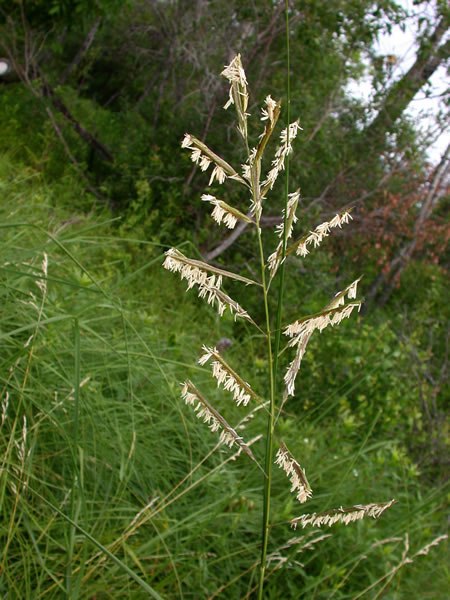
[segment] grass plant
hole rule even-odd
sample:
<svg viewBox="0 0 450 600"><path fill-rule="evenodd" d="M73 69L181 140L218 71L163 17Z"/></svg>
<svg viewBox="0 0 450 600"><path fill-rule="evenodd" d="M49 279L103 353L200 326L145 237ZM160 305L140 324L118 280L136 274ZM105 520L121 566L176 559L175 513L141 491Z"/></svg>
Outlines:
<svg viewBox="0 0 450 600"><path fill-rule="evenodd" d="M192 160L203 172L212 169L208 185L224 184L227 180L244 187L249 200L246 208L230 204L209 193L201 197L214 207L211 216L217 224L233 229L242 220L253 230L260 271L258 279L219 268L215 265L189 258L174 248L166 252L164 267L187 281L188 289L197 288L199 297L217 309L220 316L228 312L236 319L242 319L256 329L256 335L266 347L267 395L257 392L234 368L215 347L203 346L204 354L198 361L201 366L212 360L212 375L218 386L231 393L237 405L264 407L256 419L265 416L267 429L249 443L244 440L238 427L231 426L224 412L219 412L190 380L184 381L181 396L212 432L220 432L219 443L231 447L236 444L239 453L244 452L263 474L261 554L258 581L255 587L258 599L264 598L264 588L273 557L268 551L272 527L271 516L274 447L279 446L275 462L285 473L298 503L303 504L311 499L313 492L303 468L290 452L277 430L277 419L284 411L288 398L295 395L295 384L307 346L313 333L338 324L360 310L361 303L356 297L359 278L337 293L319 312L301 317L289 324L282 325L284 274L286 260L294 253L305 258L335 229L349 223L351 216L347 210L291 242L297 218L296 212L300 199L300 191L289 193L289 156L293 149L293 143L301 129L298 121L289 122L289 82L288 87L288 118L266 175L264 177L265 154L281 113L281 104L267 95L261 113L261 121L266 123L253 148L249 137L248 112L249 99L248 84L241 58L238 54L221 73L230 83L229 99L224 108L234 105L237 117L237 129L242 139L245 159L241 172L189 132L185 136L181 145L190 151ZM318 527L341 523L346 525L364 518L378 518L396 503L394 499L356 504L352 498L352 504L301 515L290 519L294 530L298 525ZM280 242L269 256L261 227L262 212L270 202L270 194L279 176L286 169L284 205L276 230ZM265 316L259 324L239 302L223 291L223 280L232 284L236 281L256 290ZM294 354L284 374L284 391L280 390L279 373L282 353L294 347ZM264 439L264 459L260 461L249 446L260 438ZM279 272L277 302L270 301L270 289L275 286ZM288 543L287 547L303 543L306 539L302 537ZM408 552L406 537L404 559L398 564L406 565ZM290 339L281 351L282 333ZM328 536L319 536L314 543L324 540ZM243 420L254 416L252 411Z"/></svg>
<svg viewBox="0 0 450 600"><path fill-rule="evenodd" d="M287 197L281 236L262 236L257 223L269 201L258 195L255 161L235 184L252 197L251 211L214 200L211 208L227 227L234 219L247 219L260 257L261 273L258 282L249 270L236 279L220 264L210 265L205 277L190 243L176 248L186 259L178 270L196 278L222 317L182 290L185 285L160 270L164 248L137 235L125 234L108 214L91 215L75 209L81 189L76 179L48 183L37 171L0 156L0 230L2 251L0 270L0 596L21 599L253 598L258 594L268 598L438 598L446 596L445 547L442 530L446 493L444 486L424 484L398 433L386 437L385 407L404 418L385 401L385 390L402 384L393 366L386 368L388 325L342 321L340 334L326 330L319 339L311 330L333 323L355 299L347 298L356 286L338 286L347 294L345 304L320 310L335 279L323 278L313 289L293 278L296 267L281 258L297 254L288 234L298 196ZM300 516L298 496L307 500L312 515L355 504L395 498L397 502L378 522L365 518L347 527L290 530L290 522ZM305 337L311 337L303 364L301 393L284 402L283 362L300 354ZM214 412L200 415L225 434L222 443L218 433L209 433L181 403L179 381L192 381L185 393L201 395ZM280 106L266 99L265 137L260 140L261 166ZM244 143L248 125L240 71L231 95L243 112L238 119ZM293 326L284 346L277 348L275 340L280 313ZM351 375L320 386L324 345L329 372L342 371ZM297 240L315 272L314 240L308 232ZM278 313L278 285L283 266L290 295ZM214 165L216 181L239 172L222 162ZM362 357L367 350L373 357L366 371L355 367L355 347ZM309 318L299 320L292 297L304 298ZM375 408L359 398L371 387ZM276 467L274 445L282 450L282 469ZM234 342L226 351L216 351L225 336ZM291 146L293 136L288 128L281 149ZM272 264L281 269L275 278L267 262L272 252ZM202 364L192 364L192 348L197 349ZM229 279L230 289L224 292L221 284Z"/></svg>

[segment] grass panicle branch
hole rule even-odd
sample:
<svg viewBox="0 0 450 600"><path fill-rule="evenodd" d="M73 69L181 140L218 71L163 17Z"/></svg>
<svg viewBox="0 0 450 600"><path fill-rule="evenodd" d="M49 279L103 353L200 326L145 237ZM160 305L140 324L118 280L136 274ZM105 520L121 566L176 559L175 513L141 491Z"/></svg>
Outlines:
<svg viewBox="0 0 450 600"><path fill-rule="evenodd" d="M319 513L305 514L292 520L291 524L294 529L300 524L304 529L308 525L317 527L326 526L331 526L337 523L342 523L345 525L369 517L377 519L397 501L393 499L385 503L372 503L365 505L355 505L350 507L333 509Z"/></svg>
<svg viewBox="0 0 450 600"><path fill-rule="evenodd" d="M238 221L241 221L252 224L255 222L252 219L234 207L221 200L210 194L203 194L201 198L204 201L209 203L214 206L211 216L219 225L223 222L225 226L230 229L234 229Z"/></svg>
<svg viewBox="0 0 450 600"><path fill-rule="evenodd" d="M290 255L294 250L296 254L302 257L306 257L310 251L307 246L315 248L319 247L324 239L329 236L332 229L337 227L342 228L342 224L348 224L352 218L349 211L344 211L343 213L337 214L335 216L330 222L324 222L318 226L312 231L293 244L287 251Z"/></svg>
<svg viewBox="0 0 450 600"><path fill-rule="evenodd" d="M217 380L218 386L222 386L226 390L231 392L235 401L238 406L242 404L246 406L252 398L258 399L258 397L249 384L241 378L238 374L223 358L215 347L213 348L203 346L204 353L197 362L202 366L212 359L213 359L211 364L213 377Z"/></svg>
<svg viewBox="0 0 450 600"><path fill-rule="evenodd" d="M236 443L253 461L257 462L255 457L249 446L245 443L243 439L228 423L224 418L206 399L194 385L191 381L188 380L182 384L181 396L185 401L187 405L193 406L195 412L198 418L208 425L212 432L220 431L220 443L221 443L231 448Z"/></svg>
<svg viewBox="0 0 450 600"><path fill-rule="evenodd" d="M233 167L210 149L193 135L186 133L182 142L182 147L191 150L191 159L194 163L199 165L202 171L206 171L212 163L214 166L209 182L209 186L215 181L222 185L226 179L229 178L244 184L246 183Z"/></svg>
<svg viewBox="0 0 450 600"><path fill-rule="evenodd" d="M293 457L284 443L281 443L276 458L276 463L287 475L291 482L291 492L296 492L296 498L301 503L305 503L308 499L312 497L312 490L307 479L304 471L298 462Z"/></svg>
<svg viewBox="0 0 450 600"><path fill-rule="evenodd" d="M220 316L224 314L227 309L235 318L239 317L247 320L253 323L252 319L246 310L241 307L239 303L234 300L221 289L223 276L243 282L247 285L256 283L249 279L211 266L206 263L185 257L179 250L172 248L166 252L166 257L163 265L167 270L179 273L182 279L186 280L188 284L188 290L196 286L199 288L198 296L206 300L208 304L215 305Z"/></svg>

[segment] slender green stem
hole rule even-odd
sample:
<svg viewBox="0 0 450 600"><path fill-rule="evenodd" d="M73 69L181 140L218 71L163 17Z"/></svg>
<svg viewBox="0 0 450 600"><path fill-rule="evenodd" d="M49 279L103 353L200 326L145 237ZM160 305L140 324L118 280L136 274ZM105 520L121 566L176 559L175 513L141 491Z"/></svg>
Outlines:
<svg viewBox="0 0 450 600"><path fill-rule="evenodd" d="M274 354L272 348L272 333L270 323L270 315L268 303L268 289L266 284L264 255L258 219L257 223L258 241L261 264L261 276L263 288L267 335L269 367L270 393L270 407L267 425L265 463L265 472L263 510L262 539L261 556L258 591L258 600L263 600L265 574L267 563L267 550L269 537L271 492L275 414L275 389L277 378L279 346L280 348L282 306L284 282L284 260L282 260L279 282L279 288L276 319L274 347ZM289 146L290 99L290 59L289 36L289 1L285 0L287 58L287 146ZM283 249L282 255L284 258L286 251L286 226L289 185L289 153L286 157L286 166Z"/></svg>
<svg viewBox="0 0 450 600"><path fill-rule="evenodd" d="M258 599L262 599L267 558L267 550L269 535L270 503L271 497L272 462L273 448L273 438L275 407L275 386L273 366L272 337L270 322L270 314L268 302L268 293L265 272L265 264L263 248L258 218L257 225L257 230L259 251L261 264L261 274L263 289L267 336L267 344L269 368L270 402L269 413L267 421L266 447L265 456L265 472L264 487L263 510L262 533L260 572L258 592Z"/></svg>
<svg viewBox="0 0 450 600"><path fill-rule="evenodd" d="M286 171L285 176L284 213L282 255L281 264L279 270L279 276L278 297L276 319L274 347L274 362L273 366L274 374L274 380L277 381L278 362L281 339L281 325L283 298L284 288L287 239L287 230L286 230L289 189L289 174L290 168L289 154L287 154L285 167ZM286 49L287 55L286 64L287 68L286 91L287 98L286 103L287 135L286 143L289 148L290 104L290 54L289 31L289 0L285 0L286 34Z"/></svg>

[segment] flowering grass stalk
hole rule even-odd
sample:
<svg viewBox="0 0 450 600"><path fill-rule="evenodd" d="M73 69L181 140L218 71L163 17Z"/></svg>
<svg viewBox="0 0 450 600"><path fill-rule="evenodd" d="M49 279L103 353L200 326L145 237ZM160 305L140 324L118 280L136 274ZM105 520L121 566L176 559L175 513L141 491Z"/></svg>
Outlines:
<svg viewBox="0 0 450 600"><path fill-rule="evenodd" d="M238 54L221 73L230 83L229 98L224 108L234 105L237 115L237 127L248 156L240 171L189 132L185 135L181 146L190 150L192 160L204 171L213 168L208 182L222 184L229 180L245 188L250 204L246 207L237 207L223 201L208 192L200 198L213 206L212 217L216 224L232 229L238 221L244 221L255 230L260 271L260 281L187 257L175 248L168 250L163 265L167 270L179 274L187 283L187 289L197 288L199 297L215 307L221 317L227 310L236 318L243 318L264 335L267 353L269 398L267 405L255 390L222 355L216 347L204 343L198 363L202 366L209 365L217 386L232 396L233 400L241 410L251 406L251 417L255 415L255 403L267 410L259 413L266 416L265 450L263 463L229 421L189 379L183 383L181 395L187 405L192 407L197 417L219 436L218 445L235 446L263 471L263 486L261 552L258 587L258 599L263 597L267 565L275 560L274 553L268 553L270 525L272 475L274 462L284 471L299 503L306 503L312 496L312 490L303 468L277 435L275 415L287 398L295 394L295 384L308 343L313 333L329 326L334 327L360 309L361 302L356 299L359 278L337 293L321 312L300 317L293 323L282 325L282 312L285 262L293 253L304 257L335 229L349 223L351 216L346 211L300 237L288 248L288 242L293 236L298 219L296 213L300 199L300 190L289 193L289 156L293 151L293 141L301 130L298 120L290 123L288 102L288 124L281 132L268 173L263 174L263 161L281 112L281 104L268 95L265 99L260 118L265 127L253 148L248 133L248 83L241 59ZM393 500L382 503L358 504L349 508L335 508L322 513L304 514L291 520L292 527L347 524L365 517L377 518L393 504ZM286 172L284 202L280 223L274 232L280 241L275 249L266 249L261 230L261 220L269 195L281 172ZM228 278L257 290L264 309L264 323L258 323L240 303L226 294L222 286ZM287 350L293 349L295 354L286 368L283 382L279 381L279 360L282 333L288 338ZM278 298L276 314L271 314L269 307L269 292L273 281L278 282ZM279 384L284 384L284 393L279 395ZM279 449L274 461L274 445Z"/></svg>

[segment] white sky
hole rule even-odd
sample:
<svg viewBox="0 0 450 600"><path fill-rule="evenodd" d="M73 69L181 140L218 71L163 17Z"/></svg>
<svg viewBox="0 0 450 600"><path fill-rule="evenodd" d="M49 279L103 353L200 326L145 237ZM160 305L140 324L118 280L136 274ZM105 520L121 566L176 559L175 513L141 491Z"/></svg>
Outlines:
<svg viewBox="0 0 450 600"><path fill-rule="evenodd" d="M393 68L389 81L389 85L400 77L411 67L415 60L417 47L415 41L418 30L418 16L434 16L436 0L430 0L427 6L414 6L412 0L397 0L399 4L412 16L404 21L405 31L399 26L393 27L391 35L384 34L378 41L375 48L379 55L393 55L398 59ZM407 109L407 114L413 117L419 125L420 129L424 131L437 128L435 118L439 111L445 111L443 93L448 90L449 84L445 66L440 66L430 79L430 86L419 91ZM431 162L437 163L450 142L450 134L446 130L437 138L429 148L428 155ZM349 91L356 96L369 101L373 93L370 76L366 75L357 82L352 82L349 87ZM427 98L425 94L425 89L429 92Z"/></svg>

